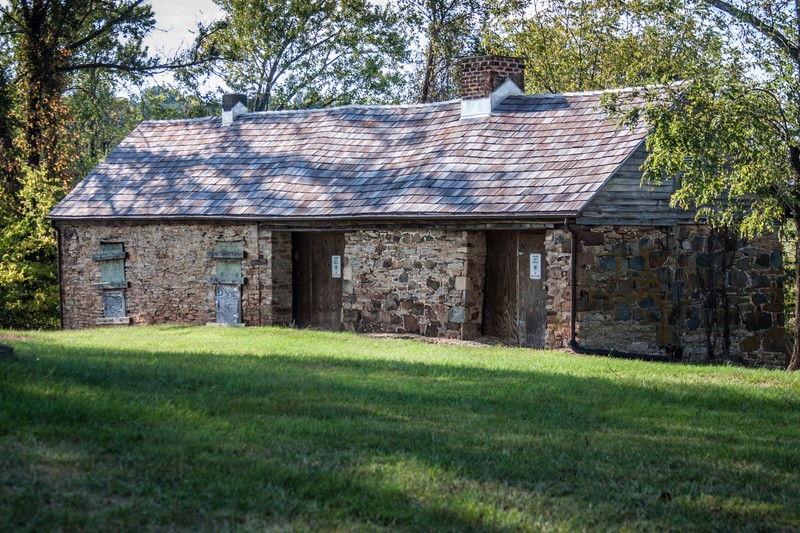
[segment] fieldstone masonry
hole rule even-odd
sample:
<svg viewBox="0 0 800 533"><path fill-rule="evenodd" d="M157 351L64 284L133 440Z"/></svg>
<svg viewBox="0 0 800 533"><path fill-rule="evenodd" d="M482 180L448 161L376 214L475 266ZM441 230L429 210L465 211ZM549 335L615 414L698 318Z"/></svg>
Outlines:
<svg viewBox="0 0 800 533"><path fill-rule="evenodd" d="M546 304L547 320L546 343L549 348L568 348L570 337L571 298L570 276L571 252L571 233L566 230L548 230L545 235L546 263L548 267L546 283L547 283L547 300Z"/></svg>
<svg viewBox="0 0 800 533"><path fill-rule="evenodd" d="M749 241L711 231L704 225L682 224L667 228L603 226L579 227L577 231L576 275L577 341L582 347L596 349L615 349L628 352L667 355L673 360L723 362L739 362L755 366L784 367L784 354L782 257L779 240L768 237Z"/></svg>
<svg viewBox="0 0 800 533"><path fill-rule="evenodd" d="M579 226L573 229L576 237L576 340L583 348L666 355L677 361L729 361L758 366L781 367L785 365L781 243L772 236L748 241L715 232L695 223L666 227ZM185 323L204 324L215 321L214 259L210 255L220 241L241 241L243 249L242 319L248 325L292 324L292 240L290 232L277 232L256 223L121 223L100 225L78 224L61 226L63 314L65 328L95 327L103 316L99 265L91 259L102 243L123 243L125 251L126 309L131 324ZM481 335L487 237L483 231L399 230L346 231L343 262L342 327L350 331L414 333L427 336L469 339ZM572 232L564 228L545 231L547 346L557 348L569 345L572 298L571 269Z"/></svg>
<svg viewBox="0 0 800 533"><path fill-rule="evenodd" d="M260 320L251 322L252 325L258 324L265 325L291 325L293 320L292 307L292 245L291 232L276 232L260 227L259 232L259 288L261 296L260 307Z"/></svg>
<svg viewBox="0 0 800 533"><path fill-rule="evenodd" d="M465 231L361 231L346 234L343 299L343 323L349 331L383 331L419 334L432 337L473 338L479 333L483 299L482 290L486 249L485 234Z"/></svg>
<svg viewBox="0 0 800 533"><path fill-rule="evenodd" d="M94 327L103 315L101 293L93 284L100 282L100 269L92 257L102 243L122 243L128 256L125 262L125 277L129 287L125 292L127 312L132 324L151 324L170 323L203 324L215 321L215 288L207 282L215 275L216 261L209 256L219 241L242 241L245 254L241 270L248 281L242 287L242 309L244 322L251 323L258 320L259 284L249 280L258 279L260 265L250 262L258 257L257 226L251 225L148 223L150 224L87 225L61 227L63 316L65 328Z"/></svg>

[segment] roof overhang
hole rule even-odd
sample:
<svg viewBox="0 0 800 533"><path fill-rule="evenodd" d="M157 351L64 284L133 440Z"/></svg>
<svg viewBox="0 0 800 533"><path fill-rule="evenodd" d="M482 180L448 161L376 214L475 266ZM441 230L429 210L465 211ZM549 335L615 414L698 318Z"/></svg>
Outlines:
<svg viewBox="0 0 800 533"><path fill-rule="evenodd" d="M95 225L165 223L178 224L221 223L228 224L257 223L276 228L312 228L327 227L341 229L361 229L384 226L416 228L466 228L487 229L509 227L519 228L542 229L563 225L564 220L576 217L578 212L548 213L501 215L496 214L431 216L419 215L357 215L346 217L267 217L245 216L203 216L181 217L156 216L118 217L50 217L51 223L58 228L68 225Z"/></svg>

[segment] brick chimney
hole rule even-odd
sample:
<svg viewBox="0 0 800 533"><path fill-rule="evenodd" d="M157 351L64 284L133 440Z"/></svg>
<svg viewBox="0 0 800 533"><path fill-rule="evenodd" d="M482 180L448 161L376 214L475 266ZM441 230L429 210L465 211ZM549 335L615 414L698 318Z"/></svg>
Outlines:
<svg viewBox="0 0 800 533"><path fill-rule="evenodd" d="M242 94L224 94L222 100L223 109L222 116L222 125L228 125L232 124L237 116L247 112L247 97Z"/></svg>
<svg viewBox="0 0 800 533"><path fill-rule="evenodd" d="M524 62L522 58L494 55L475 56L462 59L459 63L461 83L462 105L462 118L466 118L490 114L492 109L507 96L514 94L524 94Z"/></svg>

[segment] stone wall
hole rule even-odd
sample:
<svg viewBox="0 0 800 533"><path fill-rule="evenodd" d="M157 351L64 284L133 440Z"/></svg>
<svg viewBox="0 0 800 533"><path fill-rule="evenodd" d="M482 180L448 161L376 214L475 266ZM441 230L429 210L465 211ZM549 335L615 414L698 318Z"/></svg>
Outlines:
<svg viewBox="0 0 800 533"><path fill-rule="evenodd" d="M547 300L546 304L547 320L546 346L550 348L564 348L569 347L571 314L571 241L572 237L570 231L559 229L547 231L545 235L546 262L547 268Z"/></svg>
<svg viewBox="0 0 800 533"><path fill-rule="evenodd" d="M470 338L478 334L480 330L485 256L485 235L481 232L451 231L359 231L345 234L343 321L346 329L353 331L416 333L433 337Z"/></svg>
<svg viewBox="0 0 800 533"><path fill-rule="evenodd" d="M583 347L593 349L614 349L627 352L666 355L675 360L692 361L730 361L762 366L780 367L784 365L783 339L783 301L780 242L772 237L748 241L718 234L701 225L686 224L665 228L646 227L584 226L578 228L576 267L577 283L577 341Z"/></svg>
<svg viewBox="0 0 800 533"><path fill-rule="evenodd" d="M215 286L208 281L215 275L216 263L209 255L220 241L241 241L245 254L242 264L242 275L246 278L242 290L242 319L248 325L270 324L272 312L278 312L281 320L285 318L284 304L262 306L265 300L272 304L270 293L285 291L285 281L271 286L264 281L270 279L270 257L260 252L260 245L270 243L270 236L259 239L257 226L253 224L204 224L144 223L139 224L76 225L61 227L63 312L65 328L95 327L103 315L101 290L93 285L100 282L100 265L91 258L98 251L100 243L123 243L128 256L125 262L125 279L129 287L125 292L127 312L131 324L161 324L165 323L204 324L216 321L215 300ZM272 237L273 247L276 240L285 249L280 237Z"/></svg>
<svg viewBox="0 0 800 533"><path fill-rule="evenodd" d="M747 241L711 232L696 223L665 227L578 226L576 230L576 340L584 348L664 355L682 361L735 361L751 365L780 367L784 365L783 299L780 243L772 237ZM122 223L98 225L75 224L61 228L64 327L94 327L103 316L100 265L93 258L102 243L123 243L128 256L125 265L127 315L132 324L180 323L205 324L215 321L215 286L208 281L215 275L216 260L209 256L220 241L241 241L246 256L242 260L242 318L247 325L292 324L292 240L290 232L275 232L257 224ZM423 230L347 231L343 267L342 323L350 331L415 333L428 336L470 339L482 334L486 249L486 236L484 231ZM552 228L545 233L547 347L562 348L569 344L571 311L571 232Z"/></svg>
<svg viewBox="0 0 800 533"><path fill-rule="evenodd" d="M261 297L260 308L261 317L259 322L263 325L291 325L293 320L292 301L292 245L291 232L276 232L260 227L259 232L259 246L260 256L258 260L262 266L259 279Z"/></svg>

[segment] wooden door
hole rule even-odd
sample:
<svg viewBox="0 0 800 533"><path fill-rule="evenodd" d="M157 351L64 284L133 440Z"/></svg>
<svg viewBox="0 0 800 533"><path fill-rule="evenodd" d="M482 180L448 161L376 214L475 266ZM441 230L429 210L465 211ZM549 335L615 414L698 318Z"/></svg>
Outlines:
<svg viewBox="0 0 800 533"><path fill-rule="evenodd" d="M241 313L241 288L239 285L219 284L216 287L216 322L219 324L242 324Z"/></svg>
<svg viewBox="0 0 800 533"><path fill-rule="evenodd" d="M486 277L484 289L483 333L531 347L544 347L546 338L546 270L543 232L514 231L487 231Z"/></svg>
<svg viewBox="0 0 800 533"><path fill-rule="evenodd" d="M483 334L509 340L516 342L518 337L516 321L517 297L517 231L487 231L486 279L484 289Z"/></svg>
<svg viewBox="0 0 800 533"><path fill-rule="evenodd" d="M520 231L518 235L518 277L517 298L518 317L517 322L518 332L518 342L525 346L540 348L545 347L546 335L546 275L544 245L544 234Z"/></svg>
<svg viewBox="0 0 800 533"><path fill-rule="evenodd" d="M338 330L342 328L341 317L342 281L341 272L345 244L344 234L331 232L319 233L294 233L292 238L293 276L293 310L295 324L300 327L309 327Z"/></svg>

